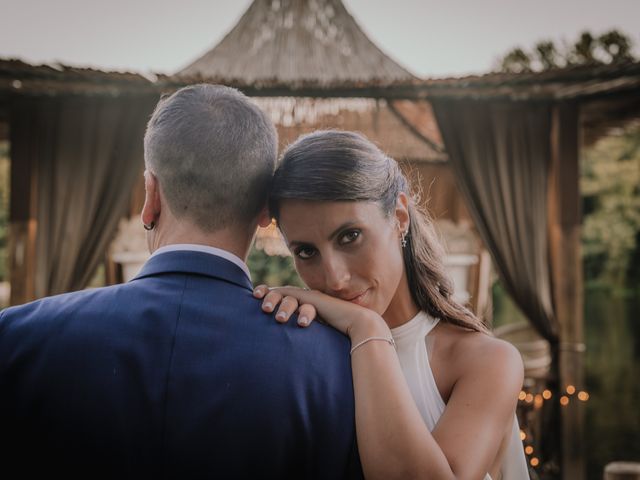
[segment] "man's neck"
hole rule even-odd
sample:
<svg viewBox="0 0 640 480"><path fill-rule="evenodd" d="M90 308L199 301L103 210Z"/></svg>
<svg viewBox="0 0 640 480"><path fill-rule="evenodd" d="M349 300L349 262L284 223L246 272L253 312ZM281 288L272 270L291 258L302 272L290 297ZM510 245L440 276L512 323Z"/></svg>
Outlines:
<svg viewBox="0 0 640 480"><path fill-rule="evenodd" d="M204 232L196 228L182 224L175 225L158 226L151 239L149 249L151 254L161 247L178 244L191 244L209 246L221 249L231 253L243 260L246 261L253 236L246 233L240 233L238 229L224 229L209 233Z"/></svg>

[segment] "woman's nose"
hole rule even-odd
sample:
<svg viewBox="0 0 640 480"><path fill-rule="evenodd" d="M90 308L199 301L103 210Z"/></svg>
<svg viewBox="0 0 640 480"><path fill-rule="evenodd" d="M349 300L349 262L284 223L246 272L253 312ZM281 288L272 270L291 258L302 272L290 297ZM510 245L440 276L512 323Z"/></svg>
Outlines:
<svg viewBox="0 0 640 480"><path fill-rule="evenodd" d="M338 257L334 257L325 260L324 265L326 286L328 291L334 293L338 293L342 290L345 290L348 286L349 281L351 276L348 268L344 261Z"/></svg>

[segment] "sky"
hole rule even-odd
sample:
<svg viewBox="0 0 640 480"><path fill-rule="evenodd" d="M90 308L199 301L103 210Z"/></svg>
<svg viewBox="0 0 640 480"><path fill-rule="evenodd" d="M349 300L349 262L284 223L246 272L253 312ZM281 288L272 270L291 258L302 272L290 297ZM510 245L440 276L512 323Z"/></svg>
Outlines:
<svg viewBox="0 0 640 480"><path fill-rule="evenodd" d="M597 35L615 28L626 32L634 42L636 56L640 50L640 0L451 0L344 0L345 5L371 39L384 51L406 68L421 77L445 77L487 72L495 65L499 57L516 46L529 48L539 41L573 42L584 29ZM111 70L165 73L174 73L213 47L234 26L252 0L108 0L0 0L0 57L21 59L31 63L59 63Z"/></svg>

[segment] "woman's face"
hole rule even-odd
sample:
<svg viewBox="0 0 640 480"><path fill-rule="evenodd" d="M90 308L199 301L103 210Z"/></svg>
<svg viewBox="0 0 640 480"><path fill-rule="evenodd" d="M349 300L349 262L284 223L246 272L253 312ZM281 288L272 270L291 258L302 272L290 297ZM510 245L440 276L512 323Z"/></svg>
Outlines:
<svg viewBox="0 0 640 480"><path fill-rule="evenodd" d="M401 233L407 230L409 221L406 198L403 194L394 213L386 217L378 203L361 201L347 202L327 202L296 200L281 201L279 225L295 260L297 271L308 287L371 309L382 315L390 326L396 326L410 319L417 311L409 293L402 256Z"/></svg>

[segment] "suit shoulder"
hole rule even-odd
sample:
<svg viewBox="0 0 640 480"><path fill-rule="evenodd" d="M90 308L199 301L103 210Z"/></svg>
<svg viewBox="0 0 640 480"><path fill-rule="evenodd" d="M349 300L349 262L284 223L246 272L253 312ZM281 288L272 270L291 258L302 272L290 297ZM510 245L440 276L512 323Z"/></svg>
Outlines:
<svg viewBox="0 0 640 480"><path fill-rule="evenodd" d="M86 317L104 315L110 307L122 302L123 295L128 296L134 292L126 293L129 284L121 284L112 286L103 287L72 292L46 297L21 305L9 307L3 310L0 315L0 335L19 331L25 333L29 332L34 334L39 331L45 332L49 327L56 328L63 324L67 325L75 320L79 321Z"/></svg>
<svg viewBox="0 0 640 480"><path fill-rule="evenodd" d="M295 318L284 325L277 325L287 329L289 337L292 341L292 348L300 360L305 362L309 365L318 364L323 370L336 372L341 371L351 371L349 353L351 345L349 338L328 325L317 322L313 322L309 327L303 328L299 327Z"/></svg>
<svg viewBox="0 0 640 480"><path fill-rule="evenodd" d="M11 306L2 310L2 318L7 317L27 314L33 312L39 312L51 309L69 308L90 303L100 298L115 294L124 284L111 286L89 289L55 295L41 298L21 305Z"/></svg>

